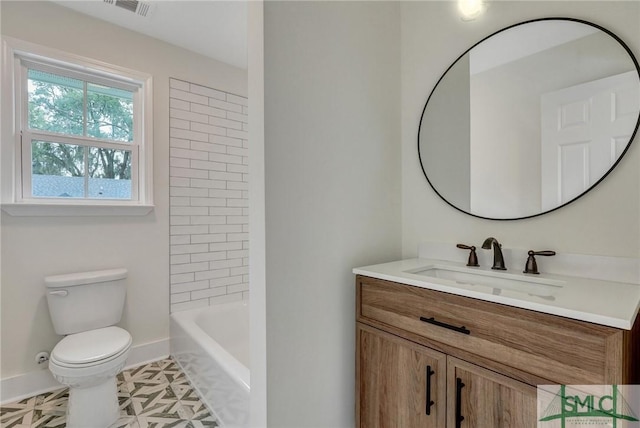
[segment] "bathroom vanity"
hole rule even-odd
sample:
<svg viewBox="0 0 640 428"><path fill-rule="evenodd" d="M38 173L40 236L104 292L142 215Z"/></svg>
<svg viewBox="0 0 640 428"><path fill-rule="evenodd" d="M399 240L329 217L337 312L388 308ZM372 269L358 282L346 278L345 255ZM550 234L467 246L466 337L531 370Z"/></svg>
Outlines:
<svg viewBox="0 0 640 428"><path fill-rule="evenodd" d="M595 257L565 254L545 265L585 278L544 273L540 275L533 255L554 256L553 250L512 252L508 272L499 242L490 236L481 247L494 250L493 264L479 263L474 246L460 244L456 247L471 250L467 267L440 251L429 251L431 260L419 249L420 258L354 269L356 284L356 426L360 428L396 427L481 428L532 428L538 426L538 387L555 394L560 385L611 385L640 384L640 289L637 259L625 266ZM543 18L509 26L473 45L446 70L427 99L418 127L418 155L424 176L436 194L455 209L475 217L494 220L519 220L546 214L579 199L610 174L625 153L640 126L640 68L628 45L608 30L586 21L569 18ZM610 147L615 135L623 136L614 156ZM550 39L549 47L540 47L541 34ZM622 131L608 132L613 122L619 123ZM611 100L627 108L624 116ZM515 263L516 258L525 254L530 258ZM616 282L622 276L635 283ZM595 62L607 68L596 71Z"/></svg>
<svg viewBox="0 0 640 428"><path fill-rule="evenodd" d="M414 259L355 269L356 279L356 426L363 428L388 427L513 427L520 428L537 426L537 385L640 384L640 322L636 317L640 300L640 285L548 275L543 278L512 274L504 286L491 287L491 279L503 279L487 269L471 270L457 263ZM448 279L431 276L433 269L454 273ZM467 274L474 271L466 278L455 273Z"/></svg>

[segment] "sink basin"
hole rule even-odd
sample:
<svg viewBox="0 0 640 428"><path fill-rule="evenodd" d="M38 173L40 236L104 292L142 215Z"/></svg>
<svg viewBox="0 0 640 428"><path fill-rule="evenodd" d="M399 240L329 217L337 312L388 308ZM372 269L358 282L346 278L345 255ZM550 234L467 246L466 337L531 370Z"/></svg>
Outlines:
<svg viewBox="0 0 640 428"><path fill-rule="evenodd" d="M544 297L551 296L563 286L564 281L553 280L503 272L498 272L451 266L432 265L410 270L404 272L412 274L455 282L455 284L470 287L486 287L491 288L491 293L498 295L504 290L509 290Z"/></svg>

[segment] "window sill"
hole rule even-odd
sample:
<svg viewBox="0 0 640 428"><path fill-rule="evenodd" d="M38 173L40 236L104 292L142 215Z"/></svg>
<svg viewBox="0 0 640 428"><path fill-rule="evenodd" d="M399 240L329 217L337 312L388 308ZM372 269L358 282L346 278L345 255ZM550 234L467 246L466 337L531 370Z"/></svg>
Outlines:
<svg viewBox="0 0 640 428"><path fill-rule="evenodd" d="M154 205L138 205L112 204L108 205L88 204L65 204L43 203L3 203L1 207L2 210L12 216L142 216L146 215L154 209Z"/></svg>

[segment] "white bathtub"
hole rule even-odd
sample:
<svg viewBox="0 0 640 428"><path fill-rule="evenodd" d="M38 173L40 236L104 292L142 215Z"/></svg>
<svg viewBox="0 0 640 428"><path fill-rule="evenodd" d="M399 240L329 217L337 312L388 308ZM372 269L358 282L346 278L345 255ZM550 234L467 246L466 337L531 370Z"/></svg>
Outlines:
<svg viewBox="0 0 640 428"><path fill-rule="evenodd" d="M223 427L249 427L249 405L250 383L249 358L249 301L238 301L192 310L182 311L171 314L171 354L184 371L191 383L197 390L207 406L215 415Z"/></svg>

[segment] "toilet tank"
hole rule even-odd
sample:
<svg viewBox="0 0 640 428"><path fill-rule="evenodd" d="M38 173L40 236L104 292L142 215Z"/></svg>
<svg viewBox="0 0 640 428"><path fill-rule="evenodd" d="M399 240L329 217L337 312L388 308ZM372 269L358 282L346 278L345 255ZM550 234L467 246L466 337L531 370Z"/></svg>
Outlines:
<svg viewBox="0 0 640 428"><path fill-rule="evenodd" d="M110 326L116 324L120 321L123 311L126 292L126 285L127 269L116 269L59 275L46 277L45 282L48 306L54 329L57 334L64 335Z"/></svg>

